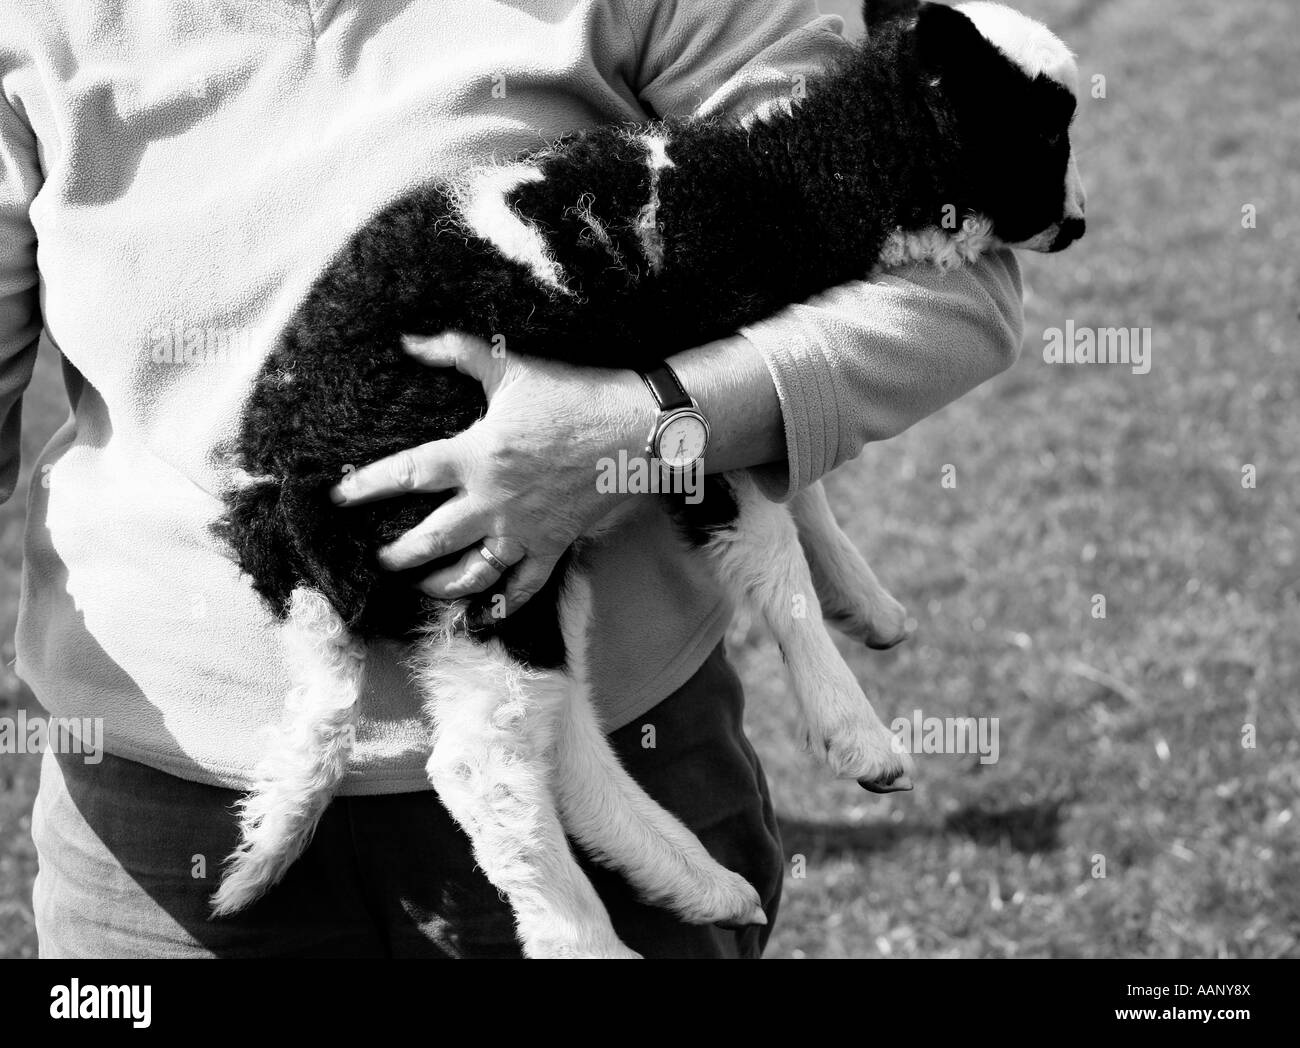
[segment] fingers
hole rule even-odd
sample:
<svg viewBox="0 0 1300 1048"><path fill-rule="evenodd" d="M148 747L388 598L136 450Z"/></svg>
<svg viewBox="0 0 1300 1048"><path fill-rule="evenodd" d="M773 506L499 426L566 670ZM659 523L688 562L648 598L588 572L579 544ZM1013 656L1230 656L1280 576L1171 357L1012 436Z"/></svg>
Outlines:
<svg viewBox="0 0 1300 1048"><path fill-rule="evenodd" d="M464 475L458 461L466 454L467 446L461 439L463 433L444 440L430 442L385 458L350 472L330 491L331 499L338 505L355 505L404 493L441 491L457 487ZM455 331L431 337L407 336L402 341L410 354L430 366L452 367L480 382L490 397L500 383L505 371L505 359L494 356L492 346L481 340Z"/></svg>
<svg viewBox="0 0 1300 1048"><path fill-rule="evenodd" d="M481 507L464 496L456 496L440 506L422 522L393 542L378 551L377 558L383 568L394 571L411 569L476 545L487 529Z"/></svg>
<svg viewBox="0 0 1300 1048"><path fill-rule="evenodd" d="M510 540L489 538L476 543L452 564L435 570L419 582L417 588L435 598L454 599L487 590L498 582L503 574L499 564L505 564L507 570L523 557ZM485 546L498 560L494 564L480 552Z"/></svg>
<svg viewBox="0 0 1300 1048"><path fill-rule="evenodd" d="M348 473L330 492L331 501L339 505L357 505L378 499L413 492L435 492L456 488L461 480L460 457L463 447L457 436L448 439L430 442L363 466Z"/></svg>
<svg viewBox="0 0 1300 1048"><path fill-rule="evenodd" d="M508 576L504 601L504 617L513 614L541 590L549 578L559 557L528 556Z"/></svg>
<svg viewBox="0 0 1300 1048"><path fill-rule="evenodd" d="M462 373L479 381L490 396L499 384L505 368L505 356L495 356L491 346L481 339L458 332L448 332L433 336L407 336L403 338L404 347L409 354L427 365L437 367L454 367Z"/></svg>
<svg viewBox="0 0 1300 1048"><path fill-rule="evenodd" d="M503 592L495 592L484 611L480 625L486 625L515 613L542 589L551 574L559 558L529 556L513 561L507 555L510 551L508 541L488 539L467 550L454 564L431 573L417 584L417 588L431 596L442 599L455 599L475 593L482 593L498 586L504 575L479 553L479 545L486 544L499 558L512 565L505 575L506 583Z"/></svg>

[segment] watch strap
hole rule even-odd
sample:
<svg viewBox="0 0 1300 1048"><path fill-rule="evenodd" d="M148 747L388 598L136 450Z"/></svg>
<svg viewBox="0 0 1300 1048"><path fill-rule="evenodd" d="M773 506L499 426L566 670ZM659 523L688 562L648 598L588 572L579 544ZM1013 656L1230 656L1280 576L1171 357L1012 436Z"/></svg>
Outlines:
<svg viewBox="0 0 1300 1048"><path fill-rule="evenodd" d="M686 391L674 371L665 361L648 370L640 373L643 380L656 400L661 412L694 406L694 401Z"/></svg>

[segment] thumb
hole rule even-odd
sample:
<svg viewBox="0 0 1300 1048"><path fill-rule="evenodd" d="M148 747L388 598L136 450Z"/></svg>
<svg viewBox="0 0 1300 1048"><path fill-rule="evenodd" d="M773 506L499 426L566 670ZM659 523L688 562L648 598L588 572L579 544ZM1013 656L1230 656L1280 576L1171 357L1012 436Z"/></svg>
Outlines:
<svg viewBox="0 0 1300 1048"><path fill-rule="evenodd" d="M460 372L479 381L490 398L504 377L506 360L504 355L494 355L492 346L484 340L460 332L452 331L433 336L403 336L404 350L426 365L434 367L453 367Z"/></svg>

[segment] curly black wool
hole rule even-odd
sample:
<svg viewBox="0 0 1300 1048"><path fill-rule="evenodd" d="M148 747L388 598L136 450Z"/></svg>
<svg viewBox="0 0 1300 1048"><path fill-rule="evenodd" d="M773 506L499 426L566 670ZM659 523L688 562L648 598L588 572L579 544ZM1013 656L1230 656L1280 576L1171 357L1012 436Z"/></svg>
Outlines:
<svg viewBox="0 0 1300 1048"><path fill-rule="evenodd" d="M283 616L293 588L306 583L324 594L359 638L408 638L437 605L377 565L373 552L428 516L445 495L412 495L348 509L335 508L326 494L346 469L464 430L486 407L479 384L452 370L427 368L402 352L400 337L457 329L488 340L503 334L511 351L598 367L645 368L672 354L720 337L825 289L871 275L891 234L941 228L944 215L985 216L999 242L1016 243L1060 220L1068 145L1059 141L1074 109L1071 91L1044 76L1031 79L958 12L940 5L909 5L806 89L806 98L747 126L729 119L676 120L639 127L600 127L566 137L543 152L519 158L518 179L499 168L477 169L452 185L430 185L386 208L354 236L315 284L262 368L248 398L235 451L251 481L230 494L219 531L262 596ZM563 571L558 569L545 590L517 613L487 628L525 662L551 667L564 661L553 609ZM503 249L467 218L466 200L503 177L510 218L537 239L543 258ZM674 507L697 540L728 521L725 481L715 480L702 509Z"/></svg>

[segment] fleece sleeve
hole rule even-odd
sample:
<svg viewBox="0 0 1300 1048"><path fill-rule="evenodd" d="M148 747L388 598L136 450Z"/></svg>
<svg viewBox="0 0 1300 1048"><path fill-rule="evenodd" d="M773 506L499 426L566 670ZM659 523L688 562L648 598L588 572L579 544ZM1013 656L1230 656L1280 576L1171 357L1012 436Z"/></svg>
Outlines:
<svg viewBox="0 0 1300 1048"><path fill-rule="evenodd" d="M21 397L31 378L41 328L36 261L36 238L29 219L29 208L40 184L34 136L0 91L0 504L7 500L15 487L19 465Z"/></svg>
<svg viewBox="0 0 1300 1048"><path fill-rule="evenodd" d="M976 264L945 273L923 264L873 279L844 285L740 330L766 362L783 408L787 461L754 471L769 498L785 499L859 453L867 442L890 438L1014 363L1023 338L1022 285L1014 255L1002 250ZM698 112L743 115L798 92L806 79L845 52L841 19L818 14L814 0L772 0L763 4L740 0L656 0L634 5L633 32L639 33L638 92L646 106L660 116Z"/></svg>

